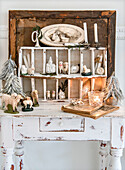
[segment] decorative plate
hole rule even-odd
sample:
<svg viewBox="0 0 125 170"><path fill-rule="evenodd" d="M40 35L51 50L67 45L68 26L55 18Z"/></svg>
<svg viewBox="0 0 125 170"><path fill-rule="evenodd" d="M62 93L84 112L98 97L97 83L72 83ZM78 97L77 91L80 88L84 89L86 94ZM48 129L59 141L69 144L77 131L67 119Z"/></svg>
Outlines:
<svg viewBox="0 0 125 170"><path fill-rule="evenodd" d="M81 28L77 26L68 24L52 24L54 25L50 25L45 27L41 29L43 36L41 40L40 38L40 42L41 42L46 45L53 46L64 46L66 42L67 43L80 43L84 42L84 30Z"/></svg>

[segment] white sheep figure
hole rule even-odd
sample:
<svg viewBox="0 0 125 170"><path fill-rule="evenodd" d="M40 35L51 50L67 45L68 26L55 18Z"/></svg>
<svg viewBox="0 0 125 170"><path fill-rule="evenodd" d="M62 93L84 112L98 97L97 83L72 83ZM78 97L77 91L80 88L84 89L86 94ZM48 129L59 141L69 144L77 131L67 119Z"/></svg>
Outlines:
<svg viewBox="0 0 125 170"><path fill-rule="evenodd" d="M83 67L83 71L84 73L88 73L92 70L86 68L88 67L85 65Z"/></svg>
<svg viewBox="0 0 125 170"><path fill-rule="evenodd" d="M29 75L34 75L35 68L33 67L29 68L28 69L27 71Z"/></svg>
<svg viewBox="0 0 125 170"><path fill-rule="evenodd" d="M59 70L60 74L63 73L63 61L60 61L59 64Z"/></svg>
<svg viewBox="0 0 125 170"><path fill-rule="evenodd" d="M68 62L64 62L63 65L63 73L66 73L67 75L68 71Z"/></svg>
<svg viewBox="0 0 125 170"><path fill-rule="evenodd" d="M28 104L29 105L31 109L33 104L31 98L30 97L26 97L26 100L23 101L24 106L26 109Z"/></svg>
<svg viewBox="0 0 125 170"><path fill-rule="evenodd" d="M8 104L12 105L13 111L15 112L17 108L17 104L19 103L20 99L22 99L22 96L20 95L16 95L15 93L11 95L6 94L2 94L2 106L3 108L3 103L5 103L5 108L7 111L8 107L7 109Z"/></svg>
<svg viewBox="0 0 125 170"><path fill-rule="evenodd" d="M31 92L31 94L33 101L33 105L35 105L33 106L38 105L38 92L39 91L35 90Z"/></svg>

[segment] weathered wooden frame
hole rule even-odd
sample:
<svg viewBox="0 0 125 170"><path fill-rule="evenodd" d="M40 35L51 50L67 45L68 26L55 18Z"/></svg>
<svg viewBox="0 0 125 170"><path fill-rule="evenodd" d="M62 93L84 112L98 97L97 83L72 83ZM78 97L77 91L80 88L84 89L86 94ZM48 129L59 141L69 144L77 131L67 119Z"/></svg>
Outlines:
<svg viewBox="0 0 125 170"><path fill-rule="evenodd" d="M46 19L52 19L50 20L57 19L61 19L61 21L64 21L66 19L68 19L73 22L73 20L75 21L80 19L83 20L90 20L94 19L96 23L99 19L103 19L106 21L107 27L106 43L108 55L107 66L108 70L107 68L108 77L110 76L115 69L115 42L116 22L116 11L104 10L106 11L44 11L24 10L10 10L9 13L9 55L11 54L13 59L15 60L18 65L18 51L20 47L21 46L17 45L17 37L18 31L17 33L18 26L18 22L24 19L28 19L30 21L29 22L34 20L36 21L39 19L46 21ZM103 26L101 29L103 35L103 28L104 30ZM19 38L18 41L19 43Z"/></svg>

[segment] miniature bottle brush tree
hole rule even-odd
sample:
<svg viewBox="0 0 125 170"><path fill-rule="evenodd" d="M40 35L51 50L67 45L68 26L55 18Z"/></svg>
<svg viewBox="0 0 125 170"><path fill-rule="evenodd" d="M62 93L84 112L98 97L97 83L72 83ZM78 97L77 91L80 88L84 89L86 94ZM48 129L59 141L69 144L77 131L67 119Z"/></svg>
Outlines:
<svg viewBox="0 0 125 170"><path fill-rule="evenodd" d="M10 59L8 59L4 64L4 68L3 66L2 73L0 75L0 80L6 81L5 82L3 88L1 91L3 93L8 94L10 95L14 93L19 94L23 96L25 96L25 94L23 92L22 88L20 84L19 78L17 76L15 72L16 72L16 69L17 67L15 63L11 58L11 57L10 55Z"/></svg>

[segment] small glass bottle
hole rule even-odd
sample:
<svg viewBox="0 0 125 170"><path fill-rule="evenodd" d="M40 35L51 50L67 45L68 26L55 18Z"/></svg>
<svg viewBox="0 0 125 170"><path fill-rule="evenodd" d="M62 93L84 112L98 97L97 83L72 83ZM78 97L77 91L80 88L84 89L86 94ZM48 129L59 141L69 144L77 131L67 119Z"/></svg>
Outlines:
<svg viewBox="0 0 125 170"><path fill-rule="evenodd" d="M50 91L48 91L50 90L46 91L46 97L49 101L50 97Z"/></svg>

